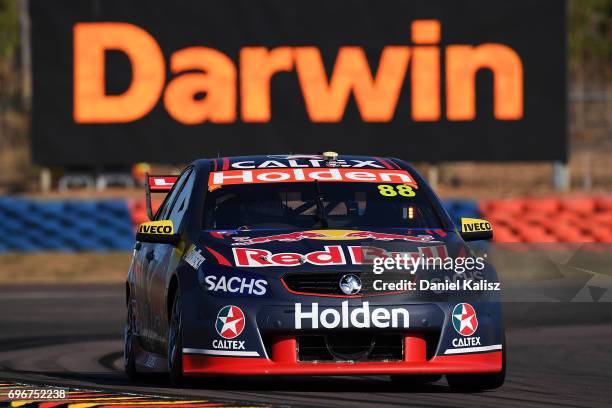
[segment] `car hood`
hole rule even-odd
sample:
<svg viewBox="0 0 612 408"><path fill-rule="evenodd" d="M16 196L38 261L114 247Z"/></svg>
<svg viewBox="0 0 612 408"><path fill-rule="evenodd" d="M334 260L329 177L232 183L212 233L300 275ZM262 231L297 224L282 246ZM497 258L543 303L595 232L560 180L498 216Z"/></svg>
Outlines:
<svg viewBox="0 0 612 408"><path fill-rule="evenodd" d="M279 268L304 271L311 270L321 271L328 269L336 271L340 269L355 270L363 270L365 264L371 269L371 257L380 256L391 256L395 253L422 254L427 257L451 257L466 256L468 249L463 241L455 232L449 231L426 229L388 228L384 229L348 230L321 229L317 230L286 230L272 229L245 231L239 230L213 231L202 231L198 245L205 253L206 262L248 270L256 270L262 273Z"/></svg>

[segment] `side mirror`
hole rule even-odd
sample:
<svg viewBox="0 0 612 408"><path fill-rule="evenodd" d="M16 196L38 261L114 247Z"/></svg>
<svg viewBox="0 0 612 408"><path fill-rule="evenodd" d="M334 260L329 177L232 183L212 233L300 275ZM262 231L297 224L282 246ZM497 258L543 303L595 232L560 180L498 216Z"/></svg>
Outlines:
<svg viewBox="0 0 612 408"><path fill-rule="evenodd" d="M174 231L172 220L161 220L159 221L152 221L141 224L138 228L136 236L136 241L155 243L161 243L176 244L180 239L180 235Z"/></svg>
<svg viewBox="0 0 612 408"><path fill-rule="evenodd" d="M491 240L493 237L493 231L491 223L486 220L482 219L470 218L461 218L461 234L462 238L466 241L485 240Z"/></svg>

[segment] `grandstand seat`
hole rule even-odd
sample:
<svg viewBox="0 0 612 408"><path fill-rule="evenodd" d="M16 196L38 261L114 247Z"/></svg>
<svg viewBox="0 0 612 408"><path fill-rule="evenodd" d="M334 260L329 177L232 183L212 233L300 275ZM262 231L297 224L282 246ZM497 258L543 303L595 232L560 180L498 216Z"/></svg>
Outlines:
<svg viewBox="0 0 612 408"><path fill-rule="evenodd" d="M600 242L612 242L612 196L593 197L577 196L572 196L561 198L553 197L497 200L482 201L480 207L484 218L488 219L494 224L494 241L499 242L514 242L518 239L533 243L538 242L562 242L577 243ZM507 226L510 230L500 229Z"/></svg>
<svg viewBox="0 0 612 408"><path fill-rule="evenodd" d="M89 250L102 251L110 249L129 250L133 248L134 236L129 210L124 200L94 200L90 201L74 200L57 200L43 201L3 196L0 200L0 214L3 218L0 228L0 252L19 251L62 250L62 251Z"/></svg>
<svg viewBox="0 0 612 408"><path fill-rule="evenodd" d="M524 214L525 208L525 201L521 199L504 199L500 200L495 200L488 203L487 207L489 211L502 212L507 214L520 215Z"/></svg>
<svg viewBox="0 0 612 408"><path fill-rule="evenodd" d="M596 199L596 207L597 211L608 212L612 212L612 196L607 195L609 196L601 196Z"/></svg>
<svg viewBox="0 0 612 408"><path fill-rule="evenodd" d="M540 214L552 214L558 212L560 207L560 200L554 196L549 198L533 198L525 200L525 210L527 214L531 214L535 213Z"/></svg>
<svg viewBox="0 0 612 408"><path fill-rule="evenodd" d="M561 210L573 212L579 214L590 214L594 212L596 203L595 199L591 197L566 197L561 200Z"/></svg>

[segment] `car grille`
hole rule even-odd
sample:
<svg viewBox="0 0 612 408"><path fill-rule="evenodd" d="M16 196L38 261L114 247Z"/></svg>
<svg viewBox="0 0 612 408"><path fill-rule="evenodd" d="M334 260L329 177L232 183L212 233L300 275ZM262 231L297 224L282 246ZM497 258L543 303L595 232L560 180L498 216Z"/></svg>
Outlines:
<svg viewBox="0 0 612 408"><path fill-rule="evenodd" d="M399 291L381 290L374 290L373 286L374 280L381 280L384 282L398 282L405 279L410 280L415 277L406 272L385 272L382 274L375 274L371 272L326 272L322 273L302 272L284 274L282 280L285 285L290 291L302 294L346 296L340 288L339 284L340 280L344 275L351 274L358 276L361 280L362 284L362 289L356 296L378 295L392 293L396 293Z"/></svg>
<svg viewBox="0 0 612 408"><path fill-rule="evenodd" d="M398 361L403 360L403 336L399 334L368 334L347 333L343 334L315 335L297 336L298 361L305 362L334 361L338 362L389 361Z"/></svg>

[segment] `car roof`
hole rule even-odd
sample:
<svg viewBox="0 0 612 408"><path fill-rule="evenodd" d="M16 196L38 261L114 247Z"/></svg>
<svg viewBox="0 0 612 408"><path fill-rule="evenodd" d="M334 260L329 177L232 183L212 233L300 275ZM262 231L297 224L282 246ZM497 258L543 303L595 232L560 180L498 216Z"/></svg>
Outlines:
<svg viewBox="0 0 612 408"><path fill-rule="evenodd" d="M335 162L333 166L329 166L325 164L326 160L322 154L271 154L269 155L237 156L198 160L193 163L201 165L211 165L214 171L234 170L239 169L296 167L350 167L366 169L406 169L408 166L404 163L396 159L372 156L350 155L338 155L336 159L328 161Z"/></svg>

